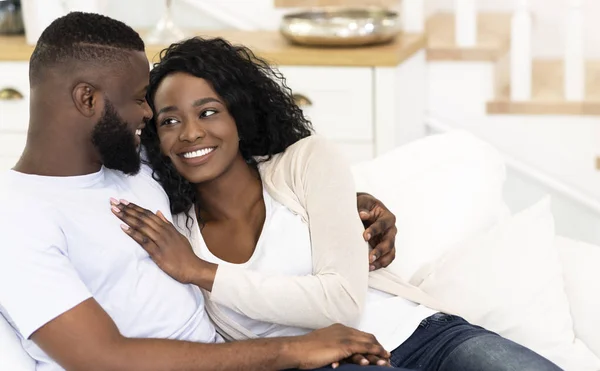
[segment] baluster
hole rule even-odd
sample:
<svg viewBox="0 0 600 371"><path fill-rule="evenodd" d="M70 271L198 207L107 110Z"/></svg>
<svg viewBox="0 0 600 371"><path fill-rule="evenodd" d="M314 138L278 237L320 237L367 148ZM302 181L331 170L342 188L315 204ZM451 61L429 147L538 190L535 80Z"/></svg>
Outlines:
<svg viewBox="0 0 600 371"><path fill-rule="evenodd" d="M463 47L474 47L477 43L477 15L476 0L455 0L455 41L458 46Z"/></svg>
<svg viewBox="0 0 600 371"><path fill-rule="evenodd" d="M425 28L424 5L424 0L402 0L402 11L403 27L405 32L412 33L423 33Z"/></svg>
<svg viewBox="0 0 600 371"><path fill-rule="evenodd" d="M582 0L568 0L565 25L566 35L565 39L564 60L564 83L565 99L569 101L583 101L585 98L585 68L583 22Z"/></svg>
<svg viewBox="0 0 600 371"><path fill-rule="evenodd" d="M532 71L532 47L531 43L532 29L532 22L528 0L515 0L515 10L512 17L511 26L510 70L511 99L515 101L523 101L531 99Z"/></svg>

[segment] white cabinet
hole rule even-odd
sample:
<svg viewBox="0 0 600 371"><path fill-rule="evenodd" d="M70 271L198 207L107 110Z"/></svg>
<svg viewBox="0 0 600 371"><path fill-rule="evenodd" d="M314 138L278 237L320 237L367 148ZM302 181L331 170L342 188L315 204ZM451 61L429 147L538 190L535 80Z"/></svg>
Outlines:
<svg viewBox="0 0 600 371"><path fill-rule="evenodd" d="M424 135L424 125L426 74L425 53L420 51L400 65L387 67L335 67L313 66L278 66L279 70L286 78L287 84L299 101L305 103L302 107L307 117L312 122L316 132L334 141L353 163L366 160L385 152L401 144L408 142Z"/></svg>
<svg viewBox="0 0 600 371"><path fill-rule="evenodd" d="M29 118L29 93L28 62L2 62L0 65L0 171L10 169L16 162L24 148Z"/></svg>
<svg viewBox="0 0 600 371"><path fill-rule="evenodd" d="M294 67L284 66L279 68L286 78L288 85L294 93L310 100L310 104L303 107L305 114L313 123L315 129L318 133L336 140L355 142L370 142L373 138L373 75L372 68L364 67Z"/></svg>
<svg viewBox="0 0 600 371"><path fill-rule="evenodd" d="M278 68L285 77L287 83L304 112L306 117L311 121L316 132L334 141L346 155L351 162L355 162L371 158L374 154L373 95L373 69L368 67L339 67L283 66Z"/></svg>

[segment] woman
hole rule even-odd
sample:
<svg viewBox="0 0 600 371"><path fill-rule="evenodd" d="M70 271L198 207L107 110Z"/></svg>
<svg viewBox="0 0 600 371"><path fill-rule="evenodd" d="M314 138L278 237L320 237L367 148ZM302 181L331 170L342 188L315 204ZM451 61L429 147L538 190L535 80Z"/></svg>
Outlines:
<svg viewBox="0 0 600 371"><path fill-rule="evenodd" d="M443 314L448 311L418 289L405 283L385 270L368 273L367 250L362 236L363 228L357 213L353 181L349 168L335 149L324 139L311 135L310 125L295 104L280 75L244 47L235 47L220 39L192 39L169 47L151 73L148 101L155 113L153 121L144 131L142 138L151 165L169 197L179 233L160 213L156 215L124 200L115 214L125 222L124 230L144 247L163 270L180 282L196 284L205 291L209 313L223 335L229 339L297 335L338 322L372 333L391 353L392 366L431 370L558 370L556 366L529 350L454 316Z"/></svg>

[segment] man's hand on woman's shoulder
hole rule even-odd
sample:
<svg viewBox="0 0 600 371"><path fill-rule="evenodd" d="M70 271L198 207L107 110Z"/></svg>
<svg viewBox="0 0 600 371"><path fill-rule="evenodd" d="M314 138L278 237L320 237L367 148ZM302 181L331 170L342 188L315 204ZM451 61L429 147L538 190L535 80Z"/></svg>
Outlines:
<svg viewBox="0 0 600 371"><path fill-rule="evenodd" d="M357 193L357 203L359 214L365 227L364 237L372 249L369 255L371 271L387 266L394 260L396 251L395 246L395 240L397 232L396 224L396 219L393 213L379 200L367 193Z"/></svg>

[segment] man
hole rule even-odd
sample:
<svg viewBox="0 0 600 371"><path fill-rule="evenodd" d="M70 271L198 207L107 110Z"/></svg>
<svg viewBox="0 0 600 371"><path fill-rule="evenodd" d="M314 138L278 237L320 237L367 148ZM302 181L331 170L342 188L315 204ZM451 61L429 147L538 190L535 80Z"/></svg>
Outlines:
<svg viewBox="0 0 600 371"><path fill-rule="evenodd" d="M203 297L197 287L177 283L159 269L144 250L120 230L118 220L110 213L109 198L117 196L168 214L169 206L166 196L147 168L140 170L139 133L152 114L145 100L149 69L142 40L132 29L120 22L94 14L72 13L53 22L41 35L30 62L31 108L27 144L19 163L0 180L0 203L5 207L0 214L0 312L14 328L27 352L37 361L37 370L234 370L271 370L295 368L310 369L349 359L362 364L385 363L389 355L371 335L337 325L301 337L257 340L224 344L204 310ZM363 198L369 209L379 210L380 221L364 233L379 241L385 231L384 243L378 249L373 264L388 264L393 257L394 217L369 197Z"/></svg>

